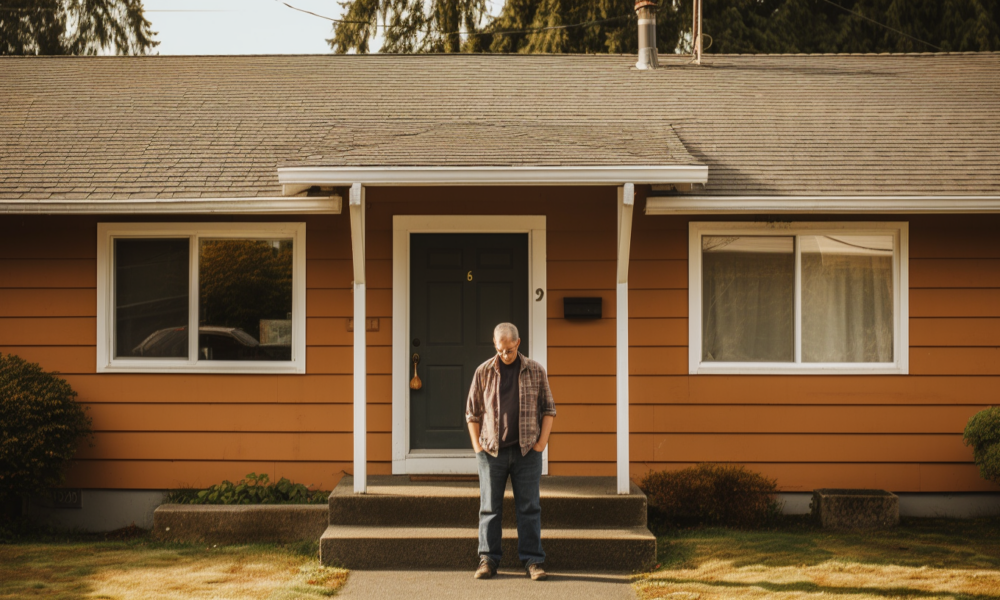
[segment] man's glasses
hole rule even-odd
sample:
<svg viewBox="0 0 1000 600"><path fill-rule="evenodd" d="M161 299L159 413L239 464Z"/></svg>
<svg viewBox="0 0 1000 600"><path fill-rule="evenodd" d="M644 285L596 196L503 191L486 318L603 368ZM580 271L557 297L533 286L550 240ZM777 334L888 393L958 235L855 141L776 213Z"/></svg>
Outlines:
<svg viewBox="0 0 1000 600"><path fill-rule="evenodd" d="M516 345L514 348L506 349L497 349L497 354L504 358L505 358L509 355L514 354L518 351Z"/></svg>

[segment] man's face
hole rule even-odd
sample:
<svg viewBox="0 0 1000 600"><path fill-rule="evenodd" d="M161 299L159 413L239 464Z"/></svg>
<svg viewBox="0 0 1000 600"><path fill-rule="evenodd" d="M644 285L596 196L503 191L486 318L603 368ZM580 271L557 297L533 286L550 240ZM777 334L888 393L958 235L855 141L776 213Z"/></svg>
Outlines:
<svg viewBox="0 0 1000 600"><path fill-rule="evenodd" d="M501 360L508 365L512 364L517 357L518 347L519 349L520 339L513 341L505 338L498 340L494 337L494 345Z"/></svg>

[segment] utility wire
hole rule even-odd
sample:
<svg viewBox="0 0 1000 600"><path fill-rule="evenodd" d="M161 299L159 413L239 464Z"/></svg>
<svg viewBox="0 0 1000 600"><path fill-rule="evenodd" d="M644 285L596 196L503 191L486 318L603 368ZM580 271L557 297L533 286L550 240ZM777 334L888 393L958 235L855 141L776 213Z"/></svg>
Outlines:
<svg viewBox="0 0 1000 600"><path fill-rule="evenodd" d="M940 47L925 41L899 30L879 22L851 9L849 9L831 0L823 0L824 2L879 26L915 41L926 45L939 51L945 51Z"/></svg>
<svg viewBox="0 0 1000 600"><path fill-rule="evenodd" d="M507 35L566 29L580 27L626 19L636 15L628 14L609 18L578 23L517 30L493 31L495 32L485 31L481 32L469 31L439 32L432 30L424 30L429 33L435 32L445 36L454 35ZM281 0L274 0L291 9L323 19L334 23L371 25L370 21L357 21L332 18L299 8ZM374 27L386 29L405 27L404 25L380 25L376 23Z"/></svg>

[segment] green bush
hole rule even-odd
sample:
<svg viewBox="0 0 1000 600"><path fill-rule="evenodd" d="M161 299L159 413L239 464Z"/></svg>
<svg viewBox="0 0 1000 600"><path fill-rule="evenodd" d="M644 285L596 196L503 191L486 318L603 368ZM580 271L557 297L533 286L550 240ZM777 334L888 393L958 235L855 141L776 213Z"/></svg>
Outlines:
<svg viewBox="0 0 1000 600"><path fill-rule="evenodd" d="M203 490L176 490L169 493L164 501L171 503L190 504L222 504L226 505L245 504L321 504L327 501L329 493L317 490L310 491L306 485L293 483L285 477L274 483L269 483L268 474L251 473L235 484L227 480Z"/></svg>
<svg viewBox="0 0 1000 600"><path fill-rule="evenodd" d="M75 454L81 441L91 437L91 420L75 399L77 395L66 381L51 373L46 373L37 363L30 363L17 356L0 354L0 501L7 505L21 497L43 493L62 482L64 466Z"/></svg>
<svg viewBox="0 0 1000 600"><path fill-rule="evenodd" d="M974 460L979 468L982 478L1000 484L1000 407L990 407L972 416L969 420L964 431L964 440L967 445L972 446Z"/></svg>
<svg viewBox="0 0 1000 600"><path fill-rule="evenodd" d="M703 525L749 529L764 526L780 512L780 506L775 500L777 489L776 482L738 465L702 464L677 471L649 472L639 483L639 487L646 493L649 504L650 527L660 530L679 527Z"/></svg>

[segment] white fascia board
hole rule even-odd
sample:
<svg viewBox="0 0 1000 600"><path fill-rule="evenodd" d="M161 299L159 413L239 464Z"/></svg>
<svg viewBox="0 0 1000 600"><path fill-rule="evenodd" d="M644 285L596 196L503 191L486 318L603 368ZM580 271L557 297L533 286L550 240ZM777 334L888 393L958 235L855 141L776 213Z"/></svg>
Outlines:
<svg viewBox="0 0 1000 600"><path fill-rule="evenodd" d="M339 196L321 197L280 197L160 199L66 201L62 200L0 200L0 214L234 214L341 214L343 199Z"/></svg>
<svg viewBox="0 0 1000 600"><path fill-rule="evenodd" d="M991 213L1000 212L1000 196L771 196L673 196L673 197L647 197L645 211L648 215L774 213L857 213L880 214L913 213Z"/></svg>
<svg viewBox="0 0 1000 600"><path fill-rule="evenodd" d="M542 167L531 166L517 167L291 167L278 169L279 182L284 185L291 184L333 186L349 186L359 182L367 186L476 185L622 185L628 182L639 184L707 183L708 166L691 166L564 166Z"/></svg>

